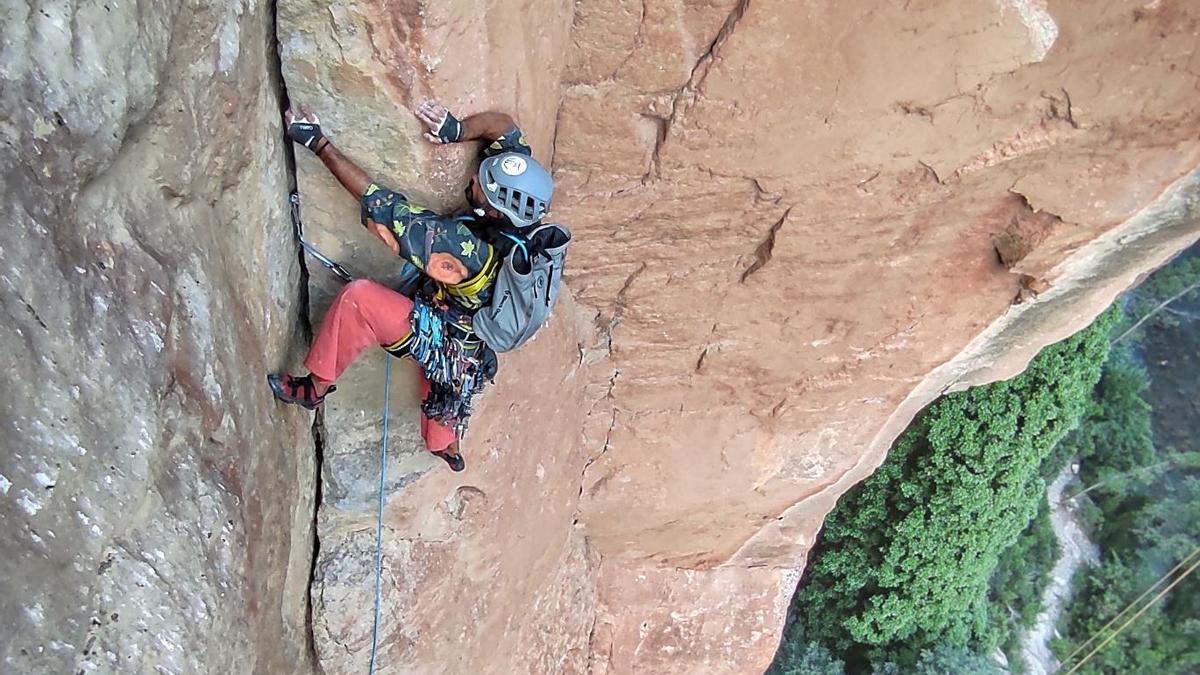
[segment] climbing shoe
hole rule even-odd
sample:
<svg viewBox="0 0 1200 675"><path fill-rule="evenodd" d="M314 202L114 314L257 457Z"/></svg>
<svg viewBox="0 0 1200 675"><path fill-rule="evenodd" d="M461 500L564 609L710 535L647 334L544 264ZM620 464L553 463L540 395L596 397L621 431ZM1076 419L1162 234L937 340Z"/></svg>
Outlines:
<svg viewBox="0 0 1200 675"><path fill-rule="evenodd" d="M456 452L438 451L432 453L445 461L453 472L462 472L465 468L465 462L461 454Z"/></svg>
<svg viewBox="0 0 1200 675"><path fill-rule="evenodd" d="M271 374L267 376L268 383L276 399L285 403L298 405L310 410L314 410L322 404L328 394L336 390L336 386L331 385L322 396L316 396L316 388L311 376L296 377L288 374Z"/></svg>

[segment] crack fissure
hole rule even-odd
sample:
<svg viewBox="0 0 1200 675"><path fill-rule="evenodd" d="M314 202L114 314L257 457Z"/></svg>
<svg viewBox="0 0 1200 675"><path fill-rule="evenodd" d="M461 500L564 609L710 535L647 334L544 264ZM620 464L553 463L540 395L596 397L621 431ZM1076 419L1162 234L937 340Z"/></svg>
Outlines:
<svg viewBox="0 0 1200 675"><path fill-rule="evenodd" d="M615 80L620 72L644 45L646 13L646 0L641 0L640 5L640 10L637 29L632 46L630 47L629 52L607 77L601 79L611 81Z"/></svg>
<svg viewBox="0 0 1200 675"><path fill-rule="evenodd" d="M550 166L553 168L559 168L557 145L558 137L561 127L561 122L563 110L565 103L565 97L560 95L560 100L555 115L554 127L551 139L551 162Z"/></svg>
<svg viewBox="0 0 1200 675"><path fill-rule="evenodd" d="M793 207L789 207L769 229L764 238L755 249L754 254L755 261L742 273L739 283L745 283L749 277L766 265L773 258L773 250L775 246L777 234L789 216Z"/></svg>
<svg viewBox="0 0 1200 675"><path fill-rule="evenodd" d="M661 176L661 153L667 137L670 120L656 115L643 115L652 121L655 126L655 140L648 165L641 179L641 185L645 185L653 178Z"/></svg>
<svg viewBox="0 0 1200 675"><path fill-rule="evenodd" d="M48 326L33 306L23 298L20 299L27 311L41 328L45 330L49 330Z"/></svg>
<svg viewBox="0 0 1200 675"><path fill-rule="evenodd" d="M613 332L619 325L627 305L627 295L634 281L645 271L647 265L644 261L639 267L628 276L623 285L616 295L614 310L612 315L605 330L606 344L609 353L611 356L612 346L612 336Z"/></svg>
<svg viewBox="0 0 1200 675"><path fill-rule="evenodd" d="M697 93L709 74L713 64L719 55L720 51L734 32L749 6L749 0L738 0L704 53L695 62L684 85L678 89L671 99L670 112L663 120L658 140L653 151L653 168L656 178L660 175L659 157L663 146L668 138L675 123L683 110L694 102Z"/></svg>
<svg viewBox="0 0 1200 675"><path fill-rule="evenodd" d="M319 670L319 662L315 645L313 582L317 573L317 565L320 549L318 526L318 516L322 504L324 452L326 444L323 411L319 410L315 413L311 429L314 457L314 474L310 533L312 541L309 575L306 586L305 615L305 639L310 661ZM271 0L268 21L268 30L270 38L268 60L271 70L267 75L279 101L281 117L290 106L290 100L282 70L281 44L279 37L279 13L278 0ZM297 320L306 343L310 342L314 333L310 313L310 276L303 249L294 241L299 268L299 278L297 290L298 315ZM290 141L285 141L283 148L288 195L296 190L298 185L294 147ZM284 213L290 212L285 206Z"/></svg>

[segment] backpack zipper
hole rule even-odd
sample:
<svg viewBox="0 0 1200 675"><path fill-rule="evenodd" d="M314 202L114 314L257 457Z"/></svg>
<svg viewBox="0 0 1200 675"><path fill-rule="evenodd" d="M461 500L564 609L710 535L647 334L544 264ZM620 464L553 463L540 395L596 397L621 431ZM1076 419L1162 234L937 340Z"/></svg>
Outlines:
<svg viewBox="0 0 1200 675"><path fill-rule="evenodd" d="M550 286L553 282L554 272L554 266L552 262L549 267L549 275L547 279L547 282L545 298L545 306L549 307L550 303Z"/></svg>

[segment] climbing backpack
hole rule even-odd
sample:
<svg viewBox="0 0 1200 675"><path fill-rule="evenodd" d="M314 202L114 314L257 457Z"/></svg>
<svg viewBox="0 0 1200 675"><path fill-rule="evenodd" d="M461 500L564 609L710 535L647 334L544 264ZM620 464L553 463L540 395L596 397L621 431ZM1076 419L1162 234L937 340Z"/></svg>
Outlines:
<svg viewBox="0 0 1200 675"><path fill-rule="evenodd" d="M564 226L549 224L536 227L522 236L505 232L498 233L513 241L514 245L505 256L494 283L490 305L479 309L473 317L473 330L496 352L506 352L517 348L530 339L551 314L556 302L571 234Z"/></svg>

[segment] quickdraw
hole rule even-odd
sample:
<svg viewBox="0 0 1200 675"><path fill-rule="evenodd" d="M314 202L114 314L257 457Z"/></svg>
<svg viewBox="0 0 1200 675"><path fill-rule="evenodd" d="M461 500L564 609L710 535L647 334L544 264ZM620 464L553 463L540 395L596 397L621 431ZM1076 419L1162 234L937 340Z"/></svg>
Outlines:
<svg viewBox="0 0 1200 675"><path fill-rule="evenodd" d="M304 250L324 266L345 282L353 281L354 277L342 266L325 255L304 239L302 222L300 216L300 199L297 191L293 190L289 195L290 212L295 236Z"/></svg>

